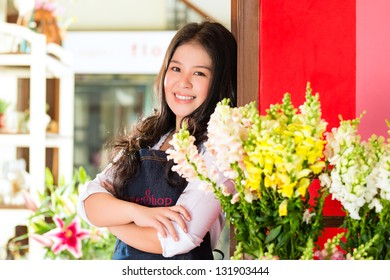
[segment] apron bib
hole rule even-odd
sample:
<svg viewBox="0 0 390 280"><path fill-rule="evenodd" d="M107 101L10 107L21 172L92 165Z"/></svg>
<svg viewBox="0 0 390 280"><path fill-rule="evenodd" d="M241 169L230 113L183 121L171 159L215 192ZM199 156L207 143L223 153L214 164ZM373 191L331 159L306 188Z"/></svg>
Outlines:
<svg viewBox="0 0 390 280"><path fill-rule="evenodd" d="M124 200L150 207L163 207L175 205L183 190L180 188L170 186L165 178L165 173L167 164L166 153L160 150L142 149L139 151L141 163L139 171L132 180L128 183L126 196ZM208 232L201 245L195 248L189 252L184 254L180 254L169 258L166 258L159 254L154 254L141 251L132 247L117 239L113 259L118 260L160 260L167 259L190 260L213 259L210 241L210 236ZM176 172L175 175L179 176Z"/></svg>

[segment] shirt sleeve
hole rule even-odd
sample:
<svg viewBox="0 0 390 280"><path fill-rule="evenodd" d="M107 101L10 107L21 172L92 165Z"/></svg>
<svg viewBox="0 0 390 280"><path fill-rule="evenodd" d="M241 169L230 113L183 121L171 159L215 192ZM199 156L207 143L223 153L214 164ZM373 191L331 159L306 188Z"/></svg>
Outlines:
<svg viewBox="0 0 390 280"><path fill-rule="evenodd" d="M214 249L225 223L225 216L222 210L219 200L216 198L214 193L200 188L201 181L193 181L188 183L187 187L178 200L176 204L184 206L189 212L191 216L191 221L187 223L187 234L175 223L173 223L176 230L179 236L179 241L174 241L172 237L169 235L165 238L158 233L158 237L162 247L164 257L171 257L175 255L188 252L201 244L205 235L210 232L212 248ZM233 184L220 174L219 184L225 184L228 188L233 187ZM211 158L207 151L204 155L207 164L211 164Z"/></svg>
<svg viewBox="0 0 390 280"><path fill-rule="evenodd" d="M110 164L100 173L91 181L82 186L80 186L79 192L80 194L78 198L77 207L77 212L80 218L81 218L91 225L94 226L90 221L87 216L86 211L84 205L84 201L91 195L97 193L106 193L112 195L112 194L105 189L101 184L101 182L105 181L112 182L112 181L111 177L107 175L108 171L108 170L111 166L111 164Z"/></svg>

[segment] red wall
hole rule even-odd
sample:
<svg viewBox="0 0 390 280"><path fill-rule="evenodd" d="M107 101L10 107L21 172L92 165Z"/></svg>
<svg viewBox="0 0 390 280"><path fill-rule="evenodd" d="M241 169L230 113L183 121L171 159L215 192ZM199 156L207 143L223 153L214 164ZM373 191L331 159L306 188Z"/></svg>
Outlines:
<svg viewBox="0 0 390 280"><path fill-rule="evenodd" d="M259 85L259 108L262 114L271 104L280 103L285 92L290 92L294 106L298 106L304 102L306 82L310 81L314 91L319 92L322 106L322 115L328 122L328 130L339 124L339 113L346 119L355 118L356 114L356 0L333 0L321 1L299 0L261 0L260 4ZM328 197L324 211L324 215L343 215L340 204ZM333 235L335 229L329 229L324 237Z"/></svg>
<svg viewBox="0 0 390 280"><path fill-rule="evenodd" d="M356 17L357 30L356 57L357 64L356 79L356 106L357 116L366 111L358 130L365 140L372 134L382 135L388 137L387 132L388 128L385 122L385 118L390 121L389 101L390 97L390 0L357 0Z"/></svg>
<svg viewBox="0 0 390 280"><path fill-rule="evenodd" d="M305 86L307 81L311 82L313 90L319 92L322 104L323 116L329 123L329 128L338 125L339 121L338 115L341 113L345 119L354 118L356 109L355 91L356 77L355 73L356 69L356 25L355 0L346 0L342 1L336 0L319 1L301 0L261 0L260 11L260 52L259 105L262 112L272 104L281 101L283 94L287 91L291 93L293 102L298 106L304 101Z"/></svg>

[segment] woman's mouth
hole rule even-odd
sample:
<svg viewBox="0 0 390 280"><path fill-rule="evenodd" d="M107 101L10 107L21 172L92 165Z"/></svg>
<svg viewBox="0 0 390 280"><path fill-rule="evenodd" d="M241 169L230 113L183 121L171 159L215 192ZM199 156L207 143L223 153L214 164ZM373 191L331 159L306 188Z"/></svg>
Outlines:
<svg viewBox="0 0 390 280"><path fill-rule="evenodd" d="M184 95L176 93L174 94L177 99L185 101L191 100L196 98L194 96Z"/></svg>

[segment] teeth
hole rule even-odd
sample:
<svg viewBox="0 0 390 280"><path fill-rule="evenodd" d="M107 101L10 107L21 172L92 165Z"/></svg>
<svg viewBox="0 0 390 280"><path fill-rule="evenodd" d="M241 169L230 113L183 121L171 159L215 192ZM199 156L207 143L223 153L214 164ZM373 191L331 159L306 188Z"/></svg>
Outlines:
<svg viewBox="0 0 390 280"><path fill-rule="evenodd" d="M177 98L181 100L189 100L194 99L194 97L188 96L184 96L175 94L177 95L175 95L176 97Z"/></svg>

